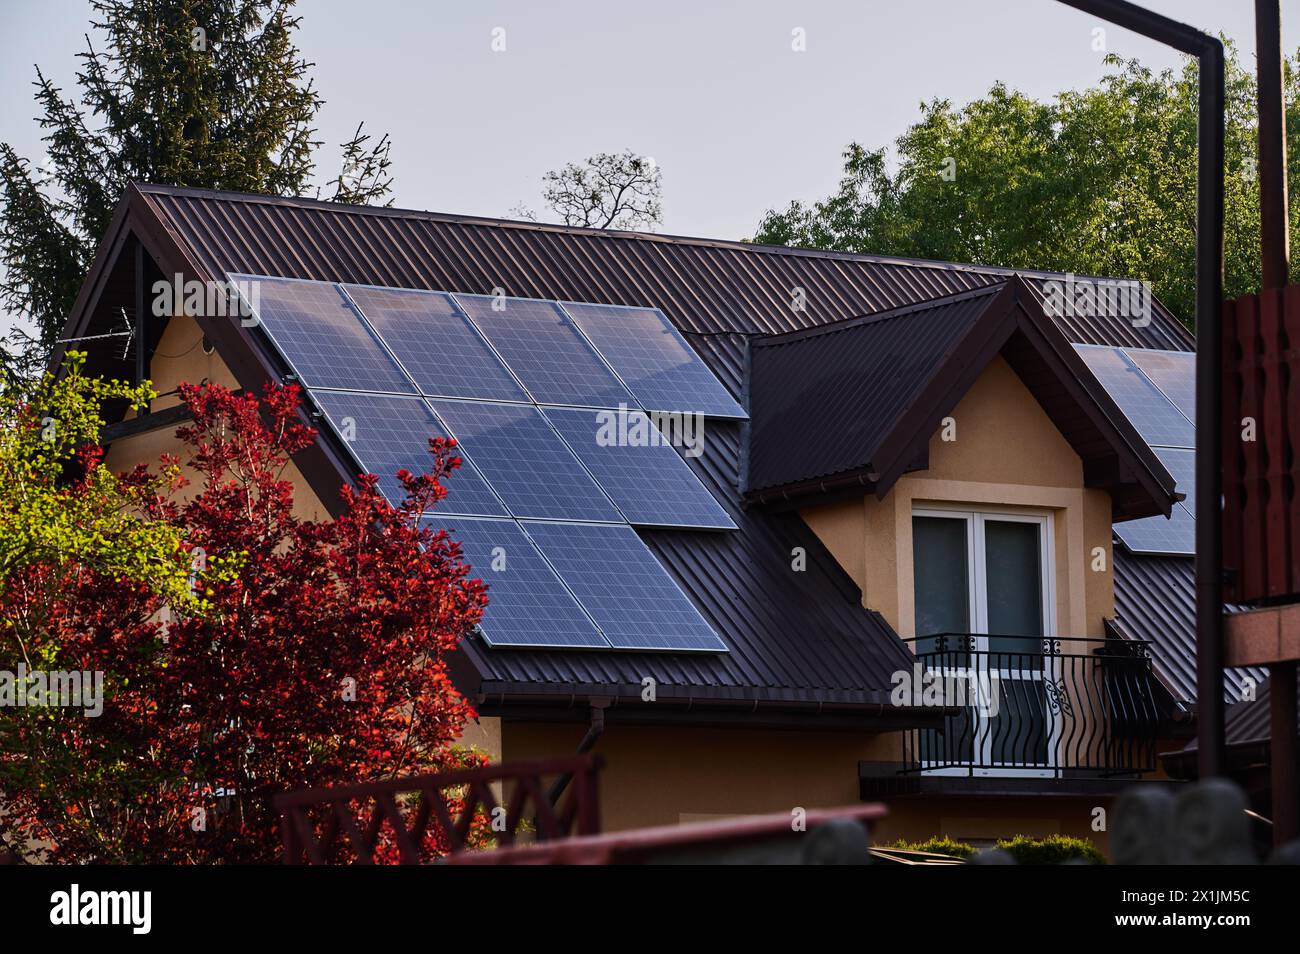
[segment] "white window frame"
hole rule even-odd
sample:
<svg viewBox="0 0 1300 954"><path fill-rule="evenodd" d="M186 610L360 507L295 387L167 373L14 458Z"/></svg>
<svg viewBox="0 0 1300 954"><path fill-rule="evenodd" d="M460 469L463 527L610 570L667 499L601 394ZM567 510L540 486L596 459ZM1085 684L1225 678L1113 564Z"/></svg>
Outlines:
<svg viewBox="0 0 1300 954"><path fill-rule="evenodd" d="M962 520L966 523L969 633L976 637L976 650L986 654L989 648L987 589L984 526L986 521L1033 523L1039 526L1043 640L1057 638L1054 521L1052 512L1031 509L1001 510L968 505L927 504L913 507L912 516ZM981 738L980 751L972 752L974 760L985 766L974 770L979 776L1018 777L1052 777L1057 767L1061 728L1059 720L1047 720L1053 727L1046 740L1047 760L1041 769L1018 766L994 766L992 760L992 732L979 730L987 717L978 716L976 737ZM1045 654L1042 670L1024 671L999 670L999 679L1056 680L1054 658ZM926 769L927 774L946 775L964 775L970 772L965 767ZM916 566L913 560L913 597L914 601ZM988 655L976 656L987 665Z"/></svg>

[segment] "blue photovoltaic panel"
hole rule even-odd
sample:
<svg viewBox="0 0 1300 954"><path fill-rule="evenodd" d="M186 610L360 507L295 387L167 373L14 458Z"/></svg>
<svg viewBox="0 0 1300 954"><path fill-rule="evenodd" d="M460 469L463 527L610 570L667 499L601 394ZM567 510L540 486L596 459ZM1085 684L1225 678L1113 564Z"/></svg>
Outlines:
<svg viewBox="0 0 1300 954"><path fill-rule="evenodd" d="M435 410L515 516L569 520L593 520L622 522L623 518L536 407L478 402L435 401Z"/></svg>
<svg viewBox="0 0 1300 954"><path fill-rule="evenodd" d="M1187 495L1187 500L1174 504L1170 520L1160 516L1115 524L1114 529L1129 550L1136 553L1195 555L1195 452L1189 449L1157 447L1153 450L1175 480L1177 489Z"/></svg>
<svg viewBox="0 0 1300 954"><path fill-rule="evenodd" d="M1186 508L1193 513L1195 512L1195 451L1190 449L1162 448L1154 448L1155 453L1175 480L1177 490L1186 494L1186 500L1182 502Z"/></svg>
<svg viewBox="0 0 1300 954"><path fill-rule="evenodd" d="M1194 446L1194 429L1189 420L1138 370L1120 348L1076 345L1076 350L1108 393L1148 444L1189 448Z"/></svg>
<svg viewBox="0 0 1300 954"><path fill-rule="evenodd" d="M564 308L645 409L668 411L689 411L715 416L742 418L748 417L723 385L658 309L564 302Z"/></svg>
<svg viewBox="0 0 1300 954"><path fill-rule="evenodd" d="M544 413L630 522L636 525L735 529L734 523L678 453L664 438L644 412L561 408L545 408Z"/></svg>
<svg viewBox="0 0 1300 954"><path fill-rule="evenodd" d="M424 519L435 529L443 529L461 545L464 560L471 566L472 575L488 584L488 602L481 624L484 639L492 646L512 646L610 649L609 644L514 520L481 520L432 517Z"/></svg>
<svg viewBox="0 0 1300 954"><path fill-rule="evenodd" d="M306 386L403 393L414 393L415 389L337 286L331 283L302 281L239 275L231 275L240 284L249 283L256 317Z"/></svg>
<svg viewBox="0 0 1300 954"><path fill-rule="evenodd" d="M424 394L432 396L477 398L510 401L527 401L525 393L449 295L445 293L345 285L345 289Z"/></svg>
<svg viewBox="0 0 1300 954"><path fill-rule="evenodd" d="M486 296L456 295L457 300L538 403L603 407L613 407L634 402L631 396L554 302ZM493 310L494 302L500 310Z"/></svg>
<svg viewBox="0 0 1300 954"><path fill-rule="evenodd" d="M1180 503L1174 503L1170 519L1158 516L1115 524L1113 529L1130 552L1141 554L1193 555L1195 551L1195 521L1191 513Z"/></svg>
<svg viewBox="0 0 1300 954"><path fill-rule="evenodd" d="M394 474L403 468L417 474L427 470L433 461L428 445L429 438L448 436L424 402L419 399L317 390L312 396L325 413L336 434L350 447L365 470L378 476L380 490L396 506L405 498L405 490ZM505 509L469 461L465 460L446 480L448 494L437 506L438 512L506 516Z"/></svg>
<svg viewBox="0 0 1300 954"><path fill-rule="evenodd" d="M525 523L525 529L598 625L615 649L724 652L728 649L630 526Z"/></svg>
<svg viewBox="0 0 1300 954"><path fill-rule="evenodd" d="M1191 422L1195 423L1195 353L1134 349L1129 348L1124 351L1137 366Z"/></svg>

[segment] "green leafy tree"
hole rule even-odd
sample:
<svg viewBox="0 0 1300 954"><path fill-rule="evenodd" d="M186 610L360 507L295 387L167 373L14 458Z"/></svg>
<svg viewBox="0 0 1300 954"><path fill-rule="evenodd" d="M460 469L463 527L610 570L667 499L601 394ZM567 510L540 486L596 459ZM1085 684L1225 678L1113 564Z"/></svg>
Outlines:
<svg viewBox="0 0 1300 954"><path fill-rule="evenodd" d="M31 329L13 332L0 346L0 362L10 374L28 375L44 366L118 201L130 181L285 195L309 193L318 142L313 124L322 102L293 38L300 19L292 15L293 0L92 0L95 43L88 35L77 77L78 97L67 97L38 67L34 86L49 159L35 166L7 143L0 144L0 310L25 318ZM350 204L383 202L390 192L388 136L374 141L360 128L344 146L339 174L326 184L325 197Z"/></svg>
<svg viewBox="0 0 1300 954"><path fill-rule="evenodd" d="M897 139L892 153L853 143L846 149L844 175L835 194L809 205L798 202L766 214L754 239L759 242L1142 279L1186 322L1194 314L1194 262L1197 66L1190 58L1179 70L1151 71L1136 61L1109 56L1107 74L1097 87L1061 93L1050 102L1039 102L996 83L985 96L959 109L941 98L921 105L921 118ZM1227 295L1234 296L1258 289L1258 202L1254 80L1229 46L1227 68L1225 278ZM1296 59L1287 61L1287 101L1294 105L1300 92ZM1286 122L1292 143L1300 142L1300 106L1290 106ZM1293 147L1289 171L1294 201L1300 157Z"/></svg>

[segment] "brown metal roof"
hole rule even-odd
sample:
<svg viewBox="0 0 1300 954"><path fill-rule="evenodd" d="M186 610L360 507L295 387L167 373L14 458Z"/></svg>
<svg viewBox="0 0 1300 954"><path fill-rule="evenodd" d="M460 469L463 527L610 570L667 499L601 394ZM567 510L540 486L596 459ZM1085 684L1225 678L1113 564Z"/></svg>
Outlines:
<svg viewBox="0 0 1300 954"><path fill-rule="evenodd" d="M1123 635L1150 641L1153 653L1153 668L1177 701L1194 703L1197 697L1194 559L1185 557L1133 555L1127 552L1120 542L1113 547L1113 567L1116 620ZM1230 706L1241 699L1242 676L1249 675L1258 683L1266 677L1266 671L1258 668L1229 669L1225 684L1225 700Z"/></svg>
<svg viewBox="0 0 1300 954"><path fill-rule="evenodd" d="M127 233L140 236L163 272L216 280L231 272L477 293L503 288L508 295L659 306L742 403L747 337L812 327L1005 282L1011 270L634 233L613 232L187 189L141 186L130 189L68 325L74 334L90 334L131 303L116 299L111 310L98 294ZM690 462L741 527L734 533L645 530L643 537L732 649L723 656L488 650L472 642L465 650L486 695L559 699L600 694L639 698L643 677L654 677L660 700L804 707L881 705L906 649L879 615L861 607L857 589L797 515L744 512L738 507L743 424L715 422L703 456ZM1118 319L1059 319L1061 329L1071 341L1190 350L1191 336L1158 303L1152 322L1142 329ZM276 375L275 363L236 322L206 321L202 325L245 387ZM328 484L349 471L346 458L323 441L298 462L324 500L332 498ZM789 556L796 545L808 551L808 571L792 573ZM1021 272L1032 282L1054 276ZM798 295L805 308L791 308Z"/></svg>
<svg viewBox="0 0 1300 954"><path fill-rule="evenodd" d="M752 340L750 364L751 438L746 496L752 500L786 499L848 486L864 487L882 497L905 471L926 469L931 435L996 356L1002 354L1082 460L1088 485L1110 491L1116 519L1169 513L1175 491L1172 478L1046 314L1037 295L1019 275L990 286L863 318Z"/></svg>

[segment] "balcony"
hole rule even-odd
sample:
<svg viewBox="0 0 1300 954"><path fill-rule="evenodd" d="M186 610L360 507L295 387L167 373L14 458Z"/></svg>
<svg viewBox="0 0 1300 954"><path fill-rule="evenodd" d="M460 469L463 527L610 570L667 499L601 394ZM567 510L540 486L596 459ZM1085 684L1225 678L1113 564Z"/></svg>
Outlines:
<svg viewBox="0 0 1300 954"><path fill-rule="evenodd" d="M955 777L1027 781L1014 786L1031 792L1036 786L1027 780L1114 780L1139 776L1156 768L1156 735L1160 714L1149 644L1135 640L959 634L948 633L910 639L916 658L915 667L896 691L910 695L910 704L945 709L939 727L904 731L901 763L863 763L863 793L874 796L920 791L922 786L906 779Z"/></svg>

